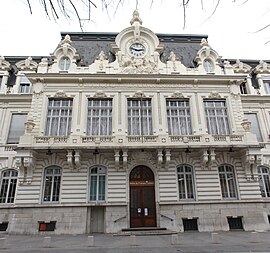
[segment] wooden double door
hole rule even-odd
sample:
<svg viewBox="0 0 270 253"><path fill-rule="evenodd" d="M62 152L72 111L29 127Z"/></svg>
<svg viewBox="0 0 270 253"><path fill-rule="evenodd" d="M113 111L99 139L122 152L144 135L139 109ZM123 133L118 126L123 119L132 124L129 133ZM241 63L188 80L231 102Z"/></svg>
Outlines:
<svg viewBox="0 0 270 253"><path fill-rule="evenodd" d="M154 175L151 169L145 166L137 166L131 171L130 176L130 228L141 227L156 227L156 212Z"/></svg>

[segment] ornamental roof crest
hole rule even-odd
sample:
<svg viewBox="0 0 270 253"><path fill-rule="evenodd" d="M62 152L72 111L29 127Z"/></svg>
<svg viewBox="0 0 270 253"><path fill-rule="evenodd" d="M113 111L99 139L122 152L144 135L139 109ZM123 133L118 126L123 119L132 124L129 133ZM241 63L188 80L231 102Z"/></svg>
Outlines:
<svg viewBox="0 0 270 253"><path fill-rule="evenodd" d="M262 60L261 60L259 64L259 66L258 64L255 68L255 73L268 73L266 74L270 73L270 64L269 64L266 62Z"/></svg>
<svg viewBox="0 0 270 253"><path fill-rule="evenodd" d="M251 68L252 67L247 64L242 62L238 59L237 59L235 64L233 64L233 69L235 73L249 73L251 69Z"/></svg>
<svg viewBox="0 0 270 253"><path fill-rule="evenodd" d="M9 70L11 65L10 64L10 63L5 60L4 56L1 56L0 54L0 70L4 70L8 71Z"/></svg>
<svg viewBox="0 0 270 253"><path fill-rule="evenodd" d="M36 70L38 66L38 63L34 61L33 60L31 57L29 57L24 60L22 60L18 62L15 64L18 69L21 70Z"/></svg>

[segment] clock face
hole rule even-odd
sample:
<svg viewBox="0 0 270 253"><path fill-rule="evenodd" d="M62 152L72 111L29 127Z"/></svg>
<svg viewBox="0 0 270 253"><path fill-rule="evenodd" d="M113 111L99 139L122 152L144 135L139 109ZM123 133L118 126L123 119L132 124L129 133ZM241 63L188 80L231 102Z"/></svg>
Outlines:
<svg viewBox="0 0 270 253"><path fill-rule="evenodd" d="M140 43L133 43L130 47L129 49L131 54L134 56L139 57L144 55L145 53L145 49L144 45L143 45Z"/></svg>

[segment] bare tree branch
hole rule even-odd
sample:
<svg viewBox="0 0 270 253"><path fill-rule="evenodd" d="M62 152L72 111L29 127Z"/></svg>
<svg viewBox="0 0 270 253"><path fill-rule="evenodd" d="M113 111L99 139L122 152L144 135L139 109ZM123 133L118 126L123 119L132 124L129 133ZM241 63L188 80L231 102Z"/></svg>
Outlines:
<svg viewBox="0 0 270 253"><path fill-rule="evenodd" d="M209 17L202 23L204 23L210 19L215 13L220 3L220 0L218 0L218 1L213 11Z"/></svg>
<svg viewBox="0 0 270 253"><path fill-rule="evenodd" d="M30 0L27 0L27 5L28 3L29 10L32 16L33 13L32 12L31 3L30 5Z"/></svg>
<svg viewBox="0 0 270 253"><path fill-rule="evenodd" d="M260 29L254 32L255 33L261 32L262 31L269 27L270 27L270 24L267 25Z"/></svg>

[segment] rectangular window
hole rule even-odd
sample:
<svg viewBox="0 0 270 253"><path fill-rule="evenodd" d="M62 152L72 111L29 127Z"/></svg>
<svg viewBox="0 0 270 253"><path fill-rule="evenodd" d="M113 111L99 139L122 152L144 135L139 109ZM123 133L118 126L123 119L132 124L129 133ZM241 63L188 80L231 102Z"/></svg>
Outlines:
<svg viewBox="0 0 270 253"><path fill-rule="evenodd" d="M56 222L56 221L45 222L43 221L39 221L39 231L53 231L55 230Z"/></svg>
<svg viewBox="0 0 270 253"><path fill-rule="evenodd" d="M227 217L228 222L229 226L229 229L232 230L243 230L243 228L242 217Z"/></svg>
<svg viewBox="0 0 270 253"><path fill-rule="evenodd" d="M89 99L88 102L88 109L87 130L87 135L105 136L112 135L112 100L110 99Z"/></svg>
<svg viewBox="0 0 270 253"><path fill-rule="evenodd" d="M8 224L8 222L4 222L0 223L0 231L6 231L8 227L9 222Z"/></svg>
<svg viewBox="0 0 270 253"><path fill-rule="evenodd" d="M56 166L52 166L45 169L44 181L44 185L43 202L58 202L59 200L60 195L61 177L62 172L60 168Z"/></svg>
<svg viewBox="0 0 270 253"><path fill-rule="evenodd" d="M129 135L138 136L151 135L153 134L152 125L152 113L151 100L149 99L142 99L138 100L134 99L129 99L128 102L128 133Z"/></svg>
<svg viewBox="0 0 270 253"><path fill-rule="evenodd" d="M91 169L90 174L90 201L105 201L105 197L106 179L106 169L102 167L95 167Z"/></svg>
<svg viewBox="0 0 270 253"><path fill-rule="evenodd" d="M233 167L232 167L228 165L223 165L218 168L219 174L220 183L221 189L222 198L227 199L236 199L237 197L236 185L236 181Z"/></svg>
<svg viewBox="0 0 270 253"><path fill-rule="evenodd" d="M263 80L264 87L265 91L266 94L270 94L270 80Z"/></svg>
<svg viewBox="0 0 270 253"><path fill-rule="evenodd" d="M168 127L169 135L191 135L192 133L191 120L189 102L188 100L168 100L166 101L167 111L167 115Z"/></svg>
<svg viewBox="0 0 270 253"><path fill-rule="evenodd" d="M17 144L19 143L20 135L21 137L24 133L25 126L24 125L27 119L27 114L12 114L12 116L9 131L7 142L9 144Z"/></svg>
<svg viewBox="0 0 270 253"><path fill-rule="evenodd" d="M19 91L19 93L30 93L30 90L31 84L29 80L26 76L21 76Z"/></svg>
<svg viewBox="0 0 270 253"><path fill-rule="evenodd" d="M193 174L192 167L191 167L187 165L180 165L177 169L178 178L179 194L179 198L182 199L194 199L194 189Z"/></svg>
<svg viewBox="0 0 270 253"><path fill-rule="evenodd" d="M182 219L183 223L184 231L198 231L198 218L196 218L188 219L184 218Z"/></svg>
<svg viewBox="0 0 270 253"><path fill-rule="evenodd" d="M256 134L257 138L259 142L262 142L262 137L259 124L258 121L257 114L255 113L244 113L245 118L249 120L251 123L251 132L255 134Z"/></svg>
<svg viewBox="0 0 270 253"><path fill-rule="evenodd" d="M49 99L48 111L47 116L46 129L45 134L48 136L65 136L69 135L71 130L72 110L72 106L73 102L72 99Z"/></svg>
<svg viewBox="0 0 270 253"><path fill-rule="evenodd" d="M4 77L0 76L0 90L2 86L2 82L3 78Z"/></svg>
<svg viewBox="0 0 270 253"><path fill-rule="evenodd" d="M208 133L214 135L226 135L230 134L229 120L228 118L226 102L225 100L205 100L204 103L206 118L207 123Z"/></svg>
<svg viewBox="0 0 270 253"><path fill-rule="evenodd" d="M240 84L240 93L243 94L248 94L247 90L247 86L245 82L244 82Z"/></svg>

